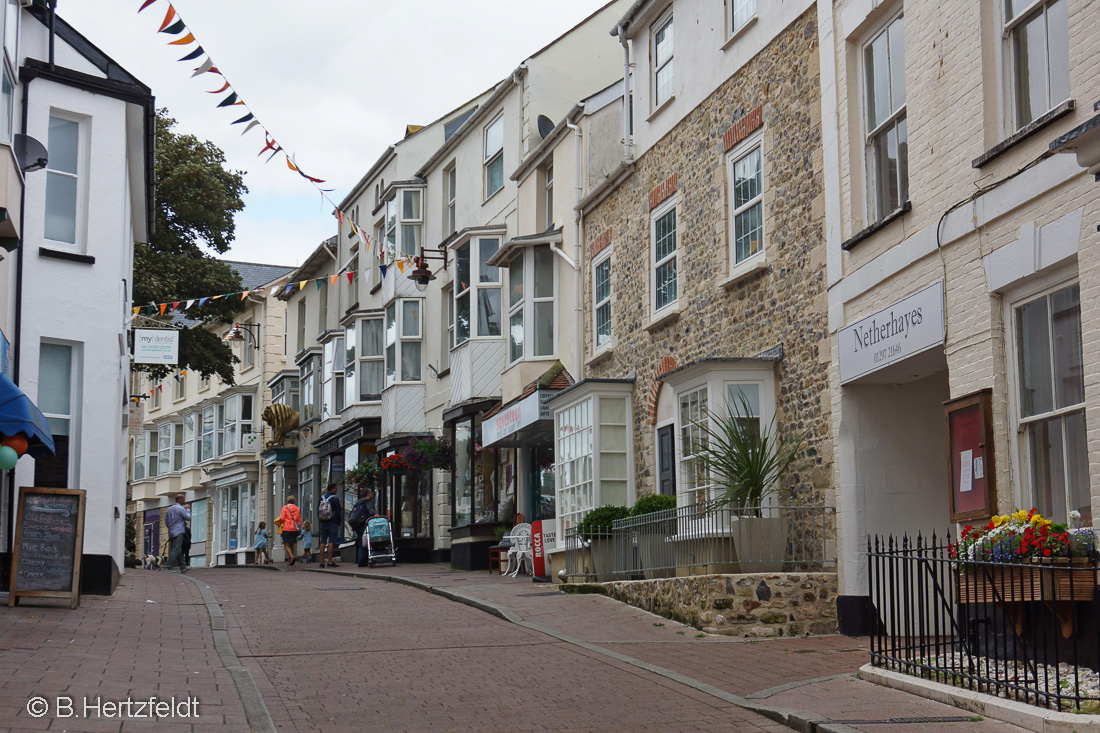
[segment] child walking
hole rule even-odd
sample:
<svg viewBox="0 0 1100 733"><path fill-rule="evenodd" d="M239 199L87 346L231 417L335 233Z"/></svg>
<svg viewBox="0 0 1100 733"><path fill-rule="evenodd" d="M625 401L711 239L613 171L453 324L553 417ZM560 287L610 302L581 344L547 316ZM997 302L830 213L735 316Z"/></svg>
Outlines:
<svg viewBox="0 0 1100 733"><path fill-rule="evenodd" d="M253 548L255 552L255 564L260 564L271 563L270 554L268 548L268 533L266 529L266 523L261 521L259 524Z"/></svg>
<svg viewBox="0 0 1100 733"><path fill-rule="evenodd" d="M305 521L302 526L302 544L303 554L302 563L312 563L313 536L311 530L311 522Z"/></svg>

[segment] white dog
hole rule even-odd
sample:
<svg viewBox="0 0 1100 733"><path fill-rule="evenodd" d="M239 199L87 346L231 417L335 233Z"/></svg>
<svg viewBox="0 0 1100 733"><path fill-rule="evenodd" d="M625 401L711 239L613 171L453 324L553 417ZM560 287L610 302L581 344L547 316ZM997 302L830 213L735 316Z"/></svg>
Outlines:
<svg viewBox="0 0 1100 733"><path fill-rule="evenodd" d="M145 555L143 563L143 569L150 570L161 570L163 558L156 555Z"/></svg>

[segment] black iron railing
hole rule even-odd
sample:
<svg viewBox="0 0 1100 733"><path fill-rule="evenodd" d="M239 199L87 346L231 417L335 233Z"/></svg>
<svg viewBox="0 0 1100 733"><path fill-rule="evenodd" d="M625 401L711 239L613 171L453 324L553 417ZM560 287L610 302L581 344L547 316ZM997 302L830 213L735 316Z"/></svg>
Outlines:
<svg viewBox="0 0 1100 733"><path fill-rule="evenodd" d="M1095 671L1100 663L1100 640L1094 598L1097 579L1096 559L1066 558L1011 562L996 562L952 557L950 537L877 537L868 540L869 593L876 612L870 643L872 665L948 684L1058 710L1100 713L1100 692Z"/></svg>

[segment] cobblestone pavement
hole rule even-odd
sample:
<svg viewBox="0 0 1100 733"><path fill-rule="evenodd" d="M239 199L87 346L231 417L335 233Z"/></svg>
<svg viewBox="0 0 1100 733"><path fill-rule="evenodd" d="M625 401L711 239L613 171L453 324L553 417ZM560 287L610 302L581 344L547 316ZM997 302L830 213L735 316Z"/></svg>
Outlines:
<svg viewBox="0 0 1100 733"><path fill-rule="evenodd" d="M162 733L249 730L236 685L214 651L210 617L197 586L172 572L129 571L111 598L86 596L77 610L69 610L67 601L22 599L16 608L0 607L0 732L36 730L109 731L155 730ZM94 706L84 718L83 701L95 706L96 701L149 700L153 695L161 700L193 698L199 700L198 718L132 719L124 721L116 717L97 717ZM46 714L37 719L28 713L29 700L39 695L50 705ZM57 717L57 697L72 698L74 717Z"/></svg>

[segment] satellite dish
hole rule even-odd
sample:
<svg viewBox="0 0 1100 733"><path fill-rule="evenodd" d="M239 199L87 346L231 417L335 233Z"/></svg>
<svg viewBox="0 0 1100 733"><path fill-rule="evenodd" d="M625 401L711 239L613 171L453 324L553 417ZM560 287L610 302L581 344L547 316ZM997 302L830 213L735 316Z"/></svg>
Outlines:
<svg viewBox="0 0 1100 733"><path fill-rule="evenodd" d="M548 117L541 114L537 116L537 126L541 137L545 139L556 127L555 123Z"/></svg>
<svg viewBox="0 0 1100 733"><path fill-rule="evenodd" d="M46 147L36 139L24 134L18 133L14 135L13 146L17 160L23 172L31 172L45 168L48 161L48 153Z"/></svg>

